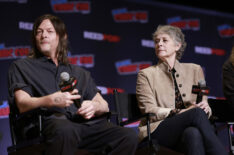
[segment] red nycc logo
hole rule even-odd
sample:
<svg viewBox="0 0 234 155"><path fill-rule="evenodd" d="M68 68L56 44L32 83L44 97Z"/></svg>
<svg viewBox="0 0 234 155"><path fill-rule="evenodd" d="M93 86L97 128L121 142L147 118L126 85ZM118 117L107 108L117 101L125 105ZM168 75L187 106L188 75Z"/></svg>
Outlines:
<svg viewBox="0 0 234 155"><path fill-rule="evenodd" d="M229 38L233 36L234 36L234 27L229 26L231 25L226 24L218 26L218 29L217 27L220 36L223 38Z"/></svg>
<svg viewBox="0 0 234 155"><path fill-rule="evenodd" d="M0 60L3 59L10 59L23 57L27 56L30 50L30 48L31 47L27 46L6 47L5 46L4 44L0 44Z"/></svg>
<svg viewBox="0 0 234 155"><path fill-rule="evenodd" d="M207 55L211 55L224 56L226 54L225 50L221 49L218 49L206 47L195 46L195 53L200 54Z"/></svg>
<svg viewBox="0 0 234 155"><path fill-rule="evenodd" d="M88 2L69 1L69 2L66 0L51 0L51 4L53 11L59 13L59 12L66 13L70 13L79 12L85 14L90 13L90 4L89 0Z"/></svg>
<svg viewBox="0 0 234 155"><path fill-rule="evenodd" d="M125 8L120 8L122 9L118 9L112 10L112 15L114 19L115 22L134 22L147 23L148 21L148 12L146 11L129 11Z"/></svg>
<svg viewBox="0 0 234 155"><path fill-rule="evenodd" d="M105 34L96 32L84 31L83 36L85 39L88 39L100 41L116 42L119 42L120 41L120 37L116 35Z"/></svg>
<svg viewBox="0 0 234 155"><path fill-rule="evenodd" d="M138 62L132 63L130 59L126 59L128 60L119 61L115 63L116 68L118 72L120 75L124 75L137 74L139 71L140 70L148 67L151 66L152 63L150 62Z"/></svg>
<svg viewBox="0 0 234 155"><path fill-rule="evenodd" d="M104 95L113 94L113 90L116 89L117 89L117 91L121 93L125 92L125 90L120 88L113 88L101 86L97 86L98 89L101 90L101 94Z"/></svg>
<svg viewBox="0 0 234 155"><path fill-rule="evenodd" d="M184 30L191 30L189 29L196 31L200 29L200 20L198 19L181 19L181 17L172 17L174 18L169 18L167 21L167 23L173 26L176 26Z"/></svg>
<svg viewBox="0 0 234 155"><path fill-rule="evenodd" d="M71 64L75 64L76 65L85 67L90 68L94 66L94 56L92 55L73 55L68 57Z"/></svg>

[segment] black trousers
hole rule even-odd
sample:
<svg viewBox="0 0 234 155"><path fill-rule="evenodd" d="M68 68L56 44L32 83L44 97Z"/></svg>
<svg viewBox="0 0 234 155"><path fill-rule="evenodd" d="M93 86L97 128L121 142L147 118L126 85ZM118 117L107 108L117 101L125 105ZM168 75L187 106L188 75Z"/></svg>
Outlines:
<svg viewBox="0 0 234 155"><path fill-rule="evenodd" d="M198 108L194 108L183 113L176 115L173 117L167 118L163 121L160 124L157 128L152 134L152 138L157 140L159 144L167 147L184 153L188 155L206 155L204 154L213 155L226 155L228 154L224 147L219 140L214 131L208 119L206 113L202 109Z"/></svg>
<svg viewBox="0 0 234 155"><path fill-rule="evenodd" d="M130 128L126 128L114 125L115 124L110 123L105 119L100 122L91 125L85 124L81 124L65 119L51 119L44 122L43 133L46 137L47 141L46 155L74 155L78 148L87 150L92 153L97 154L101 154L101 153L113 155L133 155L136 149L138 142L137 138L137 134L134 130Z"/></svg>

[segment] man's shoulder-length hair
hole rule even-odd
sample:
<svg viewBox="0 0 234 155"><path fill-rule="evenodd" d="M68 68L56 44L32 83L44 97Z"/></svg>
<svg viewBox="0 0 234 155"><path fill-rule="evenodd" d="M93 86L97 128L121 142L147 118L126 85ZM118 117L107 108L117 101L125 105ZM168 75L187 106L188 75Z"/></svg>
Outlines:
<svg viewBox="0 0 234 155"><path fill-rule="evenodd" d="M33 28L31 39L32 39L32 48L28 56L29 57L34 58L38 58L43 56L43 54L38 50L36 40L37 30L40 25L44 20L49 19L52 24L53 25L56 32L59 37L59 41L56 53L58 60L59 63L67 64L69 63L67 55L68 53L68 43L67 32L66 27L64 23L59 17L50 14L46 14L37 18L34 23Z"/></svg>

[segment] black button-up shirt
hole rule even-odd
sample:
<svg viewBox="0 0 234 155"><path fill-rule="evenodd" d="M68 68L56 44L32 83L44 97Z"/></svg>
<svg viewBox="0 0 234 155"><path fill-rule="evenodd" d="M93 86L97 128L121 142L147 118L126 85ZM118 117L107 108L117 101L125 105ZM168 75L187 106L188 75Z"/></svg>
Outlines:
<svg viewBox="0 0 234 155"><path fill-rule="evenodd" d="M52 60L45 57L35 59L33 58L27 58L18 60L13 62L10 67L8 75L9 95L9 104L14 104L14 91L17 89L21 89L28 93L31 97L40 97L48 95L60 90L59 86L60 80L60 74L63 72L68 72L71 77L75 77L78 82L76 88L79 92L82 97L80 101L82 103L83 100L91 100L96 94L99 90L96 87L96 85L91 77L89 72L75 65L70 65L72 64L67 65L59 64L57 67ZM70 107L60 108L54 107L55 111L61 112L65 113L69 115L73 115L78 110L73 103Z"/></svg>

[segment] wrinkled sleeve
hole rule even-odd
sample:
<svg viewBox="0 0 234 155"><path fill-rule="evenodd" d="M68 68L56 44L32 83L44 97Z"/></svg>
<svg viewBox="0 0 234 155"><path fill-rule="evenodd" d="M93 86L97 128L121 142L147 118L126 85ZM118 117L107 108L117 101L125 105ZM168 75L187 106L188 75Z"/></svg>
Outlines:
<svg viewBox="0 0 234 155"><path fill-rule="evenodd" d="M95 95L99 92L100 94L100 91L97 87L94 81L89 72L86 72L86 76L87 82L86 86L87 86L84 93L84 100L92 100Z"/></svg>
<svg viewBox="0 0 234 155"><path fill-rule="evenodd" d="M13 104L14 102L14 91L18 89L24 90L26 92L32 96L32 92L31 88L26 82L22 74L22 70L20 70L20 68L14 63L12 63L9 68L8 73L8 91L9 97L8 95L9 104Z"/></svg>

